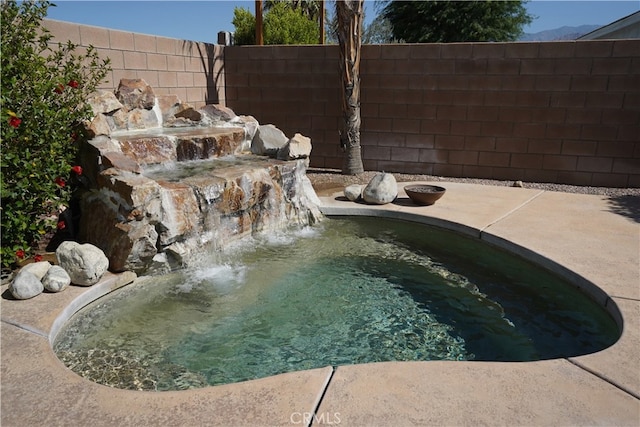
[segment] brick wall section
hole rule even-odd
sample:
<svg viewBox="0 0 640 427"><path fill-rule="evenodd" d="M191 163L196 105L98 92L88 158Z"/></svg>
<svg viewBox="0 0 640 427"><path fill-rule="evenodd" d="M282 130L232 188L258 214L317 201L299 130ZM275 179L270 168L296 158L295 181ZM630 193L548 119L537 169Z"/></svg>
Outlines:
<svg viewBox="0 0 640 427"><path fill-rule="evenodd" d="M366 45L362 47L361 94L363 160L366 170L562 183L601 186L640 187L640 40L607 40L534 43L478 43L403 45ZM103 89L113 90L121 78L144 78L159 95L174 94L197 107L207 103L224 103L239 114L251 114L264 124L273 122L290 136L298 132L313 138L312 166L341 169L343 156L338 144L341 113L337 46L270 46L226 47L56 21L45 19L45 24L59 40L97 47L101 55L111 57L113 71Z"/></svg>
<svg viewBox="0 0 640 427"><path fill-rule="evenodd" d="M601 186L640 187L640 40L530 43L474 43L413 45L365 45L362 50L361 76L362 142L365 169L450 176L549 182ZM343 156L338 146L338 131L341 118L337 46L276 46L272 47L225 47L226 103L239 114L252 114L262 123L274 123L289 135L299 132L311 137L313 144L311 166L341 168Z"/></svg>
<svg viewBox="0 0 640 427"><path fill-rule="evenodd" d="M98 51L101 57L110 57L112 71L107 77L108 82L103 83L102 89L115 90L121 78L142 78L153 87L157 95L175 94L184 102L200 107L208 103L224 103L224 85L223 46L142 34L52 20L45 20L44 25L54 35L56 43L70 41L81 46L93 45Z"/></svg>

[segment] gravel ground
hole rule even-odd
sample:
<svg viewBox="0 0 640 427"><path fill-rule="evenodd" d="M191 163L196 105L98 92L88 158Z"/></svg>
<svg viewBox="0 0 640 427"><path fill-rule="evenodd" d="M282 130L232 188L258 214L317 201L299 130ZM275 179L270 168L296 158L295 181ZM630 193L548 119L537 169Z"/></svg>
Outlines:
<svg viewBox="0 0 640 427"><path fill-rule="evenodd" d="M346 186L352 184L367 184L378 171L369 171L356 175L343 175L340 170L330 169L309 168L306 173L318 194L322 195L341 190ZM581 186L547 183L523 182L523 187L528 188L571 193L602 195L613 197L640 196L640 188L616 188ZM506 181L483 179L441 177L429 175L392 173L398 182L423 181L445 181L500 186L514 186L514 181Z"/></svg>

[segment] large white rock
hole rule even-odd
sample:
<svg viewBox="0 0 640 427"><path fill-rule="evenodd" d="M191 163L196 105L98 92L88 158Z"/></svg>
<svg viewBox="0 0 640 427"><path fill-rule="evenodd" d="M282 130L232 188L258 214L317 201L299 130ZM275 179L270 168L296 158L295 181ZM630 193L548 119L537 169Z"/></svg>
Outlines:
<svg viewBox="0 0 640 427"><path fill-rule="evenodd" d="M76 242L69 241L65 241L56 249L56 254L59 264L69 275L72 283L83 286L90 286L98 282L108 268L109 262L103 251L91 244L80 244Z"/></svg>
<svg viewBox="0 0 640 427"><path fill-rule="evenodd" d="M278 151L277 158L281 160L291 160L303 158L309 158L312 148L311 139L298 133L296 133L287 143L287 144Z"/></svg>
<svg viewBox="0 0 640 427"><path fill-rule="evenodd" d="M68 273L61 267L57 265L53 265L47 272L42 279L42 283L45 289L51 292L58 292L62 291L68 287L71 283L71 279Z"/></svg>
<svg viewBox="0 0 640 427"><path fill-rule="evenodd" d="M380 173L375 175L363 190L362 195L365 202L373 204L388 204L395 200L398 194L397 183L394 176L392 174L384 173Z"/></svg>
<svg viewBox="0 0 640 427"><path fill-rule="evenodd" d="M22 269L22 271L27 271L33 274L40 280L44 277L52 265L47 261L39 261L41 262L36 262L25 265Z"/></svg>
<svg viewBox="0 0 640 427"><path fill-rule="evenodd" d="M363 185L357 184L351 184L353 185L346 186L344 189L344 195L348 200L352 201L356 201L361 198L362 193L363 189Z"/></svg>
<svg viewBox="0 0 640 427"><path fill-rule="evenodd" d="M42 293L45 288L39 278L34 274L27 270L22 269L17 274L9 286L9 290L14 297L21 300L32 298Z"/></svg>
<svg viewBox="0 0 640 427"><path fill-rule="evenodd" d="M255 154L264 155L275 156L280 149L286 145L289 140L283 132L272 124L265 125L260 125L252 141L251 151Z"/></svg>

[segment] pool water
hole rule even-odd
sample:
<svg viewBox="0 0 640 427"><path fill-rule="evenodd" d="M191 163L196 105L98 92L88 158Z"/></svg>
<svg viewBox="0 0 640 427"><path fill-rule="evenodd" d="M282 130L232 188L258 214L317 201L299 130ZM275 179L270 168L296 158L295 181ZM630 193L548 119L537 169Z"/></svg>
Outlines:
<svg viewBox="0 0 640 427"><path fill-rule="evenodd" d="M601 306L555 275L520 258L479 241L455 233L408 222L363 217L331 219L311 227L257 236L239 243L223 253L204 254L197 267L157 277L142 277L131 285L90 304L73 317L56 339L55 352L75 372L99 383L127 389L176 390L243 381L303 369L383 361L446 360L526 361L575 356L599 351L613 344L621 334L616 324Z"/></svg>

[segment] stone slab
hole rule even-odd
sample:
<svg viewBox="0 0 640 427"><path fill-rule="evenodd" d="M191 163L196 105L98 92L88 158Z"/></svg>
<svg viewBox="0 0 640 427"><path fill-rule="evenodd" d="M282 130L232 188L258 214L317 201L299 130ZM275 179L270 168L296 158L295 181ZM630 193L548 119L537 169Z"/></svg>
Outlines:
<svg viewBox="0 0 640 427"><path fill-rule="evenodd" d="M497 237L533 249L542 256L558 261L572 270L603 287L613 297L640 300L640 225L636 219L615 210L609 197L555 192L545 192L489 228L484 232Z"/></svg>
<svg viewBox="0 0 640 427"><path fill-rule="evenodd" d="M637 426L640 421L640 401L565 360L522 363L463 362L392 362L338 367L316 415L328 418L337 414L343 426L408 426L549 425L600 425Z"/></svg>
<svg viewBox="0 0 640 427"><path fill-rule="evenodd" d="M640 305L640 301L613 298L615 303L623 314L624 320L622 334L619 340L610 348L593 354L570 358L572 362L598 375L640 399L640 363L638 355L640 348Z"/></svg>

